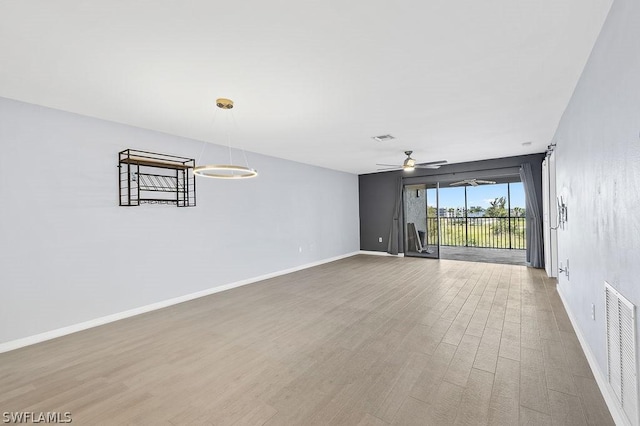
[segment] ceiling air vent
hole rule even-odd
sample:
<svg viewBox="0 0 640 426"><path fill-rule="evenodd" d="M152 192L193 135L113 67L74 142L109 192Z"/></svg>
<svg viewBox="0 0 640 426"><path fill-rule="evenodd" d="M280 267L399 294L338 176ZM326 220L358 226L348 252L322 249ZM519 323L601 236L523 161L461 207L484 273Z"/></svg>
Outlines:
<svg viewBox="0 0 640 426"><path fill-rule="evenodd" d="M395 139L396 138L389 134L384 135L376 136L375 136L371 138L379 142L387 142Z"/></svg>

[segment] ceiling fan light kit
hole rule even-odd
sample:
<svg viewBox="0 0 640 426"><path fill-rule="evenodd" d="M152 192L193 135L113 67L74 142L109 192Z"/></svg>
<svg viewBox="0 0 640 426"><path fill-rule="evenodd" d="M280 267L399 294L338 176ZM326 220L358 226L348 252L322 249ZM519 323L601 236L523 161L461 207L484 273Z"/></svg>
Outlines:
<svg viewBox="0 0 640 426"><path fill-rule="evenodd" d="M195 176L218 179L246 179L256 177L259 173L254 169L249 167L245 157L246 166L237 165L232 163L231 148L230 137L228 137L229 142L228 147L230 160L230 164L219 164L195 166L193 172ZM231 110L234 106L233 100L225 98L218 98L216 101L216 106L223 110ZM244 156L244 150L242 150Z"/></svg>
<svg viewBox="0 0 640 426"><path fill-rule="evenodd" d="M410 172L415 170L415 167L416 163L415 159L411 158L412 151L405 151L406 156L407 154L407 160L406 158L402 166L405 171L406 171Z"/></svg>
<svg viewBox="0 0 640 426"><path fill-rule="evenodd" d="M402 169L403 171L410 172L414 171L416 169L437 169L448 162L446 160L442 160L424 163L416 163L416 160L411 157L412 151L408 150L404 152L407 157L404 161L402 165L382 164L376 164L379 166L387 166L390 168L381 169L377 169L382 171L389 170Z"/></svg>

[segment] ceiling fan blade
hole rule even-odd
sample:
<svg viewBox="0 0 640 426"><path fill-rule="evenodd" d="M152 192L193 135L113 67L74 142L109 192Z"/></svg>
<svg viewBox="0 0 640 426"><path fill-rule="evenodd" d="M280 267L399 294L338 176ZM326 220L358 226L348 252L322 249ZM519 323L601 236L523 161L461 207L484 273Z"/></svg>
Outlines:
<svg viewBox="0 0 640 426"><path fill-rule="evenodd" d="M415 165L414 168L425 169L438 169L442 166L440 165Z"/></svg>
<svg viewBox="0 0 640 426"><path fill-rule="evenodd" d="M399 170L403 168L400 167L392 167L388 168L377 169L378 171L382 171Z"/></svg>
<svg viewBox="0 0 640 426"><path fill-rule="evenodd" d="M448 163L448 161L446 160L441 160L437 161L433 161L431 162L419 163L415 165L417 166L423 166L438 165L442 165Z"/></svg>
<svg viewBox="0 0 640 426"><path fill-rule="evenodd" d="M460 182L455 182L448 185L450 186L456 186L465 185L468 183L465 181L458 181Z"/></svg>
<svg viewBox="0 0 640 426"><path fill-rule="evenodd" d="M495 181L481 180L477 180L474 182L481 184L493 184L497 183Z"/></svg>
<svg viewBox="0 0 640 426"><path fill-rule="evenodd" d="M402 167L402 165L398 165L384 164L377 163L376 165L381 166L386 166L398 168L398 167Z"/></svg>
<svg viewBox="0 0 640 426"><path fill-rule="evenodd" d="M469 182L468 183L475 187L479 186L478 185L477 181L475 180L473 180Z"/></svg>

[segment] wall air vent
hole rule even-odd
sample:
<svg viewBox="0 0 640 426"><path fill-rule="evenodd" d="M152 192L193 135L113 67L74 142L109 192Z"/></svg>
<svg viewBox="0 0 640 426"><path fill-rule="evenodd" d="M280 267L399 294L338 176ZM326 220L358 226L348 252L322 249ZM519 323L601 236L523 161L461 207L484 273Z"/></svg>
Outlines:
<svg viewBox="0 0 640 426"><path fill-rule="evenodd" d="M376 136L375 136L371 138L379 142L387 142L395 139L395 137L389 134L384 135Z"/></svg>
<svg viewBox="0 0 640 426"><path fill-rule="evenodd" d="M618 402L631 424L638 424L638 392L637 369L635 310L635 306L605 281L606 313L607 349L608 381L617 398Z"/></svg>

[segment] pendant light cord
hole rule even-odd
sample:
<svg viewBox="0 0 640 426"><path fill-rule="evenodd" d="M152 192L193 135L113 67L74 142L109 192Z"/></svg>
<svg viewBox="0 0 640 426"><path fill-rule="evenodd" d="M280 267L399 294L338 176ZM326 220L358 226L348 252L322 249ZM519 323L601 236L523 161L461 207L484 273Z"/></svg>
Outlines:
<svg viewBox="0 0 640 426"><path fill-rule="evenodd" d="M198 155L196 164L201 164L201 159L206 148L207 141L203 141L202 147L199 156ZM210 129L214 129L215 121L216 123L216 118L217 110L214 109L214 112L211 118Z"/></svg>
<svg viewBox="0 0 640 426"><path fill-rule="evenodd" d="M232 131L236 129L231 125L235 125L235 117L233 111L234 110L229 110L228 112L231 118L227 117L227 139L229 154L229 164L233 164L232 156L231 139L231 132L230 127L233 127ZM231 174L236 175L235 171L232 171ZM232 120L231 124L228 122Z"/></svg>
<svg viewBox="0 0 640 426"><path fill-rule="evenodd" d="M243 146L241 145L240 144L240 149L243 155L246 167L249 168L248 160L247 159L246 152ZM231 114L231 116L233 121L233 125L234 129L237 129L238 127L235 115L232 109Z"/></svg>

